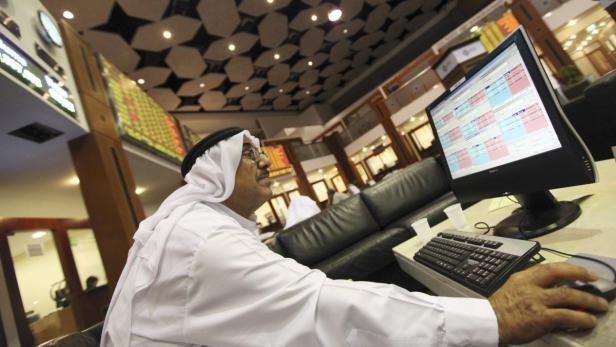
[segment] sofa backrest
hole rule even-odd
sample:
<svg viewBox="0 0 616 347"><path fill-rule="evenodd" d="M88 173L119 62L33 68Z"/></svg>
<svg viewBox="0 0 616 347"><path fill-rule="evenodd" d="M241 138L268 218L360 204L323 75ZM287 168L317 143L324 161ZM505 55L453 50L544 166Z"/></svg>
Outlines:
<svg viewBox="0 0 616 347"><path fill-rule="evenodd" d="M427 158L395 173L377 184L364 190L360 194L370 211L381 227L385 227L393 221L426 204L447 192L451 189L446 174L435 158Z"/></svg>
<svg viewBox="0 0 616 347"><path fill-rule="evenodd" d="M379 226L373 218L359 195L356 195L346 199L314 216L283 231L277 235L276 246L281 248L284 254L307 266L313 265L364 238L369 234L379 230Z"/></svg>

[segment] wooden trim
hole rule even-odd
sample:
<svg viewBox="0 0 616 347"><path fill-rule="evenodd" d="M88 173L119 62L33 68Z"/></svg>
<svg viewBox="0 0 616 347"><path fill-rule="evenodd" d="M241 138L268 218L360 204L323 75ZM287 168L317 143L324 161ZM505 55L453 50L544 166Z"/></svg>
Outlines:
<svg viewBox="0 0 616 347"><path fill-rule="evenodd" d="M0 316L0 346L8 346L8 343L6 338L6 334L4 330L4 326L1 315Z"/></svg>
<svg viewBox="0 0 616 347"><path fill-rule="evenodd" d="M34 338L27 321L22 299L21 298L19 287L17 280L8 242L7 235L8 230L0 227L0 262L3 267L5 278L14 318L20 343L23 346L34 346Z"/></svg>

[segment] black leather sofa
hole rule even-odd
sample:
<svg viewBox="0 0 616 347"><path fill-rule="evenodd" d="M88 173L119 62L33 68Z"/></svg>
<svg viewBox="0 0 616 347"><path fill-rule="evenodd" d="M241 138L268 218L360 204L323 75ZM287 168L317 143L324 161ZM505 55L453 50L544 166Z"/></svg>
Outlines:
<svg viewBox="0 0 616 347"><path fill-rule="evenodd" d="M442 209L457 202L450 188L445 172L436 159L430 158L414 164L394 174L375 185L364 190L358 195L353 196L290 228L279 233L270 245L273 250L286 257L290 257L307 266L323 270L330 278L339 279L366 280L398 284L410 290L423 290L422 286L400 270L393 255L392 248L402 242L416 235L411 227L411 223L426 216L432 226L446 218Z"/></svg>
<svg viewBox="0 0 616 347"><path fill-rule="evenodd" d="M607 74L593 83L585 89L583 95L562 105L565 113L569 120L589 149L595 160L602 160L613 158L611 147L616 145L616 70Z"/></svg>
<svg viewBox="0 0 616 347"><path fill-rule="evenodd" d="M103 326L103 322L101 322L81 332L76 333L57 338L46 342L37 347L99 347L101 338Z"/></svg>

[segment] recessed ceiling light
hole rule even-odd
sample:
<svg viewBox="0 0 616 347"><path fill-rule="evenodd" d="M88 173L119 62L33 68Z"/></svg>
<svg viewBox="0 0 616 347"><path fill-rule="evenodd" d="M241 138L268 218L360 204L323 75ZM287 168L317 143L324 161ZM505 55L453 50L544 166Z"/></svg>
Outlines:
<svg viewBox="0 0 616 347"><path fill-rule="evenodd" d="M574 43L571 41L567 41L566 43L565 41L565 46L567 46L567 47L572 45Z"/></svg>
<svg viewBox="0 0 616 347"><path fill-rule="evenodd" d="M235 51L236 47L233 43L232 43L228 45L228 50L231 51Z"/></svg>
<svg viewBox="0 0 616 347"><path fill-rule="evenodd" d="M343 32L345 34L349 33L348 32L348 29L344 29Z"/></svg>
<svg viewBox="0 0 616 347"><path fill-rule="evenodd" d="M386 134L385 136L384 134L381 138L382 141L385 141L387 138Z"/></svg>
<svg viewBox="0 0 616 347"><path fill-rule="evenodd" d="M70 11L69 10L65 10L63 13L63 17L70 20L74 18L74 14Z"/></svg>
<svg viewBox="0 0 616 347"><path fill-rule="evenodd" d="M280 55L277 53L275 54L274 55L274 59L276 60L280 59Z"/></svg>
<svg viewBox="0 0 616 347"><path fill-rule="evenodd" d="M273 0L265 0L267 1L267 3L271 4L275 1Z"/></svg>
<svg viewBox="0 0 616 347"><path fill-rule="evenodd" d="M367 152L368 149L365 147L362 149L362 152Z"/></svg>
<svg viewBox="0 0 616 347"><path fill-rule="evenodd" d="M374 150L375 148L375 146L371 146L370 149L370 150Z"/></svg>
<svg viewBox="0 0 616 347"><path fill-rule="evenodd" d="M405 132L403 131L402 130L401 135L405 135Z"/></svg>
<svg viewBox="0 0 616 347"><path fill-rule="evenodd" d="M34 239L38 239L43 237L47 234L46 233L45 231L37 231L35 232L30 236Z"/></svg>
<svg viewBox="0 0 616 347"><path fill-rule="evenodd" d="M546 13L543 17L543 18L547 18L551 17L553 13L551 12Z"/></svg>
<svg viewBox="0 0 616 347"><path fill-rule="evenodd" d="M307 89L306 94L308 94L309 96L310 93L309 89L308 91Z"/></svg>
<svg viewBox="0 0 616 347"><path fill-rule="evenodd" d="M170 39L172 37L172 33L170 31L166 30L162 32L162 34L165 39Z"/></svg>
<svg viewBox="0 0 616 347"><path fill-rule="evenodd" d="M576 49L578 51L580 51L584 48L582 46L578 46Z"/></svg>
<svg viewBox="0 0 616 347"><path fill-rule="evenodd" d="M416 119L413 115L410 119L411 122L414 122Z"/></svg>
<svg viewBox="0 0 616 347"><path fill-rule="evenodd" d="M318 173L322 174L323 173L323 169L318 169Z"/></svg>
<svg viewBox="0 0 616 347"><path fill-rule="evenodd" d="M138 84L143 85L145 82L146 81L142 78L139 78L137 81Z"/></svg>
<svg viewBox="0 0 616 347"><path fill-rule="evenodd" d="M594 38L591 36L587 36L585 40L588 41L590 41Z"/></svg>
<svg viewBox="0 0 616 347"><path fill-rule="evenodd" d="M323 177L322 175L323 179L328 179L329 178L328 175L323 175Z"/></svg>
<svg viewBox="0 0 616 347"><path fill-rule="evenodd" d="M249 86L245 86L244 89L245 90L247 91L251 88Z"/></svg>
<svg viewBox="0 0 616 347"><path fill-rule="evenodd" d="M199 87L202 88L206 87L205 86L205 83L200 83Z"/></svg>
<svg viewBox="0 0 616 347"><path fill-rule="evenodd" d="M74 176L65 181L67 185L78 185L80 182L79 178L76 176Z"/></svg>
<svg viewBox="0 0 616 347"><path fill-rule="evenodd" d="M597 35L599 33L599 29L596 29L592 31L593 36L594 35Z"/></svg>
<svg viewBox="0 0 616 347"><path fill-rule="evenodd" d="M283 93L284 91L282 88L278 90L280 92L278 93Z"/></svg>
<svg viewBox="0 0 616 347"><path fill-rule="evenodd" d="M423 117L422 115L419 119L420 121L424 121L425 119L424 115Z"/></svg>
<svg viewBox="0 0 616 347"><path fill-rule="evenodd" d="M316 22L318 18L316 14L312 14L310 18L314 23L315 20Z"/></svg>
<svg viewBox="0 0 616 347"><path fill-rule="evenodd" d="M571 38L572 40L577 38L577 36L578 35L574 34L570 36L570 40Z"/></svg>
<svg viewBox="0 0 616 347"><path fill-rule="evenodd" d="M603 22L599 23L599 26L602 27L606 25L606 22Z"/></svg>
<svg viewBox="0 0 616 347"><path fill-rule="evenodd" d="M140 186L136 187L135 192L135 193L139 195L143 193L146 189L142 187L138 187Z"/></svg>
<svg viewBox="0 0 616 347"><path fill-rule="evenodd" d="M342 15L342 11L339 9L334 9L328 13L328 19L333 22L334 22L340 19Z"/></svg>
<svg viewBox="0 0 616 347"><path fill-rule="evenodd" d="M589 43L586 41L582 41L581 44L583 46L585 46Z"/></svg>
<svg viewBox="0 0 616 347"><path fill-rule="evenodd" d="M569 20L569 21L567 25L569 26L573 26L577 23L577 19L573 19Z"/></svg>
<svg viewBox="0 0 616 347"><path fill-rule="evenodd" d="M471 28L470 27L470 32L473 33L479 30L480 28L480 27L476 25L474 26Z"/></svg>
<svg viewBox="0 0 616 347"><path fill-rule="evenodd" d="M279 182L275 182L274 181L273 186L276 187L280 186L280 183ZM269 1L271 0L267 0Z"/></svg>
<svg viewBox="0 0 616 347"><path fill-rule="evenodd" d="M308 63L308 66L312 66L313 64L313 62L312 61L308 61L307 65Z"/></svg>

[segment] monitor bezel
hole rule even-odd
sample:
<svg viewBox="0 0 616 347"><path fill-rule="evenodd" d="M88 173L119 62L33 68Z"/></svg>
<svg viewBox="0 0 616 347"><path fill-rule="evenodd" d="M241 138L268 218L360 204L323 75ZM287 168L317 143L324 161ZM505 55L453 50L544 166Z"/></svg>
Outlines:
<svg viewBox="0 0 616 347"><path fill-rule="evenodd" d="M433 101L426 109L429 121L435 134L435 140L443 160L446 173L453 190L460 201L475 201L485 198L515 194L522 194L575 185L596 182L596 172L592 156L565 116L531 42L524 28L521 26L512 33L468 73L463 80ZM432 110L438 105L472 80L477 73L511 45L516 45L545 108L559 140L561 147L513 162L453 179L449 168L432 115ZM519 170L520 166L526 166L532 168L543 168L547 161L552 167L529 174L530 170ZM481 190L474 189L480 184Z"/></svg>

